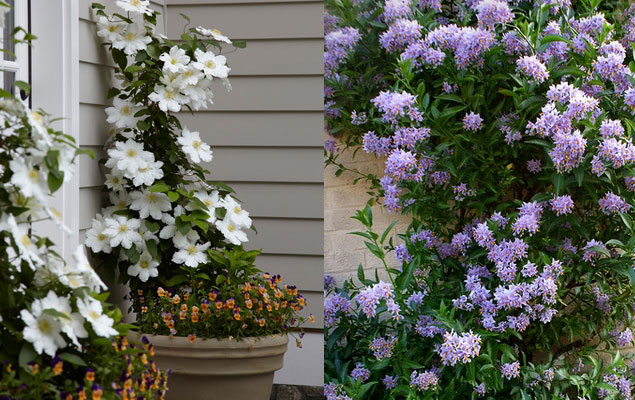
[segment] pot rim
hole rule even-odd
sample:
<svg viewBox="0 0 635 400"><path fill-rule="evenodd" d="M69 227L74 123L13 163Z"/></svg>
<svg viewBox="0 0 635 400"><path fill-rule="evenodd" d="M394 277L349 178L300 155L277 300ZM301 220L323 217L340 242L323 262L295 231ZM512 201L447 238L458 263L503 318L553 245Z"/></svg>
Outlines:
<svg viewBox="0 0 635 400"><path fill-rule="evenodd" d="M172 336L143 333L135 331L130 331L127 335L135 341L141 341L141 337L146 336L154 347L167 347L176 346L183 347L190 346L194 348L215 349L248 349L272 347L287 345L289 341L288 336L286 333L254 337L243 337L239 342L235 339L223 338L211 338L205 339L199 338L193 343L185 336Z"/></svg>

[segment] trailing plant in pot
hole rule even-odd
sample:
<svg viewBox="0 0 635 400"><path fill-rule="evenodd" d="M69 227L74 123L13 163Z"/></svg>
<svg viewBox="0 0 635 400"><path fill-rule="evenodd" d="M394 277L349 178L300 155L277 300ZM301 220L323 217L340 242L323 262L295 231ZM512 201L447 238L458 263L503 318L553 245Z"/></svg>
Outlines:
<svg viewBox="0 0 635 400"><path fill-rule="evenodd" d="M119 282L127 284L140 331L160 335L150 338L156 346L158 363L172 367L171 393L174 398L209 398L210 394L221 397L241 389L258 398L268 398L274 370L281 368L287 340L286 333L297 329L304 320L296 316L306 303L295 287L280 285L280 277L263 274L254 264L259 250L246 251L241 245L248 240L245 230L252 228L252 220L226 184L207 180L204 164L212 161L212 151L197 132L182 126L175 113L188 110L193 112L212 104L212 88L216 83L231 89L227 78L230 70L222 53L223 44L244 47L244 43L230 40L218 31L197 27L186 30L177 43L156 32L157 13L150 9L148 1L117 1L117 5L127 12L126 16L119 13L107 14L103 5L94 2L98 33L113 58L118 85L108 91L114 105L106 109L108 120L116 129L106 145L107 158L102 161L106 171L104 192L108 193L108 204L94 220L86 241L111 277L118 271ZM260 357L262 367L253 369L248 358L228 366L214 364L217 358ZM252 377L258 384L247 383Z"/></svg>
<svg viewBox="0 0 635 400"><path fill-rule="evenodd" d="M0 90L0 291L0 358L3 362L0 372L0 399L70 399L133 398L153 399L160 398L165 394L167 378L150 359L152 350L150 346L134 347L128 344L125 336L130 326L119 322L122 316L121 310L105 302L108 296L105 285L89 263L82 245L73 253L73 262L68 262L56 252L55 245L48 237L37 235L31 221L54 220L59 228L68 231L63 225L60 213L48 205L48 200L75 172L77 157L83 153L74 143L73 138L53 128L54 120L42 110L34 111L7 91ZM19 45L27 45L34 37L19 27L13 32ZM18 81L14 85L28 93L29 85Z"/></svg>
<svg viewBox="0 0 635 400"><path fill-rule="evenodd" d="M365 228L359 232L372 254L384 261L393 252L401 268L386 268L384 280L365 277L361 269L356 281L347 281L339 288L329 283L325 302L327 398L398 398L631 399L632 357L623 348L632 346L635 235L633 223L635 148L632 143L635 103L633 7L618 1L464 1L343 1L327 2L326 70L327 126L332 136L327 143L326 161L369 181L376 196L390 211L411 217L409 228L399 233L400 243L387 239L388 232L375 232L369 206L355 215ZM385 163L384 175L367 175L340 161L341 150L346 149L374 154Z"/></svg>

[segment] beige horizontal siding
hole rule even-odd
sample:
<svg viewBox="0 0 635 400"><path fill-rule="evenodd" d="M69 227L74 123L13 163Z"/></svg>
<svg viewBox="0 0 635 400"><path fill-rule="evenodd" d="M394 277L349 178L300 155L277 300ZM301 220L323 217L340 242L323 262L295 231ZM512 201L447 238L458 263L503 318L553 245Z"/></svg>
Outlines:
<svg viewBox="0 0 635 400"><path fill-rule="evenodd" d="M272 183L241 183L227 182L237 193L237 197L244 200L244 208L249 211L252 216L274 218L272 217L317 219L323 219L323 183L294 183L290 184Z"/></svg>
<svg viewBox="0 0 635 400"><path fill-rule="evenodd" d="M220 4L200 3L196 5L174 5L169 0L167 15L169 22L167 29L167 36L174 39L179 38L186 23L179 14L183 13L191 19L191 27L201 25L205 27L218 29L228 36L233 39L248 39L323 38L323 5L322 1L283 3L242 3Z"/></svg>
<svg viewBox="0 0 635 400"><path fill-rule="evenodd" d="M106 115L104 110L104 106L100 105L80 104L79 112L80 112L79 120L81 136L80 137L79 144L83 146L95 146L102 147L108 136L109 126L106 122Z"/></svg>
<svg viewBox="0 0 635 400"><path fill-rule="evenodd" d="M79 0L81 5L79 9L79 20L90 21L90 22L94 21L91 5L94 1L84 0ZM159 1L151 0L151 8L160 13L157 19L157 26L161 32L164 32L165 24L165 20L164 1ZM111 14L115 12L125 15L125 13L120 8L115 5L115 0L103 0L99 2L105 5L107 14Z"/></svg>
<svg viewBox="0 0 635 400"><path fill-rule="evenodd" d="M102 186L96 187L86 187L80 188L79 194L81 207L80 208L80 223L79 225L80 229L86 229L91 227L93 217L100 212L102 200Z"/></svg>
<svg viewBox="0 0 635 400"><path fill-rule="evenodd" d="M320 136L314 134L315 127L321 125L323 120L323 111L305 112L281 112L242 112L238 113L226 112L192 113L180 113L178 116L182 124L193 130L201 132L203 138L214 148L218 146L264 146L287 147L322 147L322 140Z"/></svg>

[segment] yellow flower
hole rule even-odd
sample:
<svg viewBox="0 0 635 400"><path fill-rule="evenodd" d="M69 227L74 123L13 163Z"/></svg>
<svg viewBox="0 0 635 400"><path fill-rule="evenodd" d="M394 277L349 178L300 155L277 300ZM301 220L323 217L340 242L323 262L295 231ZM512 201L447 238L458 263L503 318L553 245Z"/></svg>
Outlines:
<svg viewBox="0 0 635 400"><path fill-rule="evenodd" d="M196 339L196 335L192 334L189 334L188 336L188 340L192 343L194 343Z"/></svg>

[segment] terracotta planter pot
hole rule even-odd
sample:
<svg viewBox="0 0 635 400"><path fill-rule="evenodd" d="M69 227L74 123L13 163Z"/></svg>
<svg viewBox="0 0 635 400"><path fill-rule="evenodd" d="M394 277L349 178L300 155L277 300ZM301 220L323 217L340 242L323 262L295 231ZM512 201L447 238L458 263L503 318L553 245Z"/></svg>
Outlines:
<svg viewBox="0 0 635 400"><path fill-rule="evenodd" d="M245 338L238 342L234 340L224 339L196 340L193 344L185 337L174 337L145 335L154 346L155 356L154 360L162 370L172 369L172 373L168 382L167 400L269 400L275 371L282 368L284 355L287 349L288 339L287 335ZM131 339L140 342L139 335L132 334Z"/></svg>

